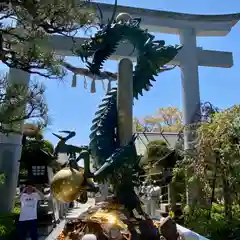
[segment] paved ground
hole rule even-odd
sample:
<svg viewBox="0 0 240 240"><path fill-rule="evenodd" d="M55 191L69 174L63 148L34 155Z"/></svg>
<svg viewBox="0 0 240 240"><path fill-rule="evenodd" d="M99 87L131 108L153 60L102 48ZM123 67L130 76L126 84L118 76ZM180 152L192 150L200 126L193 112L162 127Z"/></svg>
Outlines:
<svg viewBox="0 0 240 240"><path fill-rule="evenodd" d="M76 203L76 206L68 212L65 219L60 222L57 226L47 238L45 237L39 238L39 240L56 240L59 235L63 229L67 220L76 219L81 213L85 211L91 206L95 204L95 199L91 198L90 198L86 204L82 204Z"/></svg>

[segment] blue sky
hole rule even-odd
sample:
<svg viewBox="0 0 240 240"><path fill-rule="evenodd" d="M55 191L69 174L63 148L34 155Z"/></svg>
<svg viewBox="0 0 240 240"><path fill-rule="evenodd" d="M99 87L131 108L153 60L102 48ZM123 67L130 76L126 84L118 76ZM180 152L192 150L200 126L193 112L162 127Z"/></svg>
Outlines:
<svg viewBox="0 0 240 240"><path fill-rule="evenodd" d="M98 105L103 97L104 92L100 83L97 86L97 91L94 95L90 93L90 82L88 82L88 90L84 89L83 84L83 77L78 76L78 83L76 88L71 88L72 75L70 72L63 82L60 83L54 80L39 79L47 86L46 96L49 106L52 123L45 132L45 137L54 143L58 140L51 133L60 130L75 130L78 134L72 141L73 144L88 144L91 122ZM201 98L204 101L209 101L221 108L228 107L239 102L240 98L239 92L240 88L240 23L234 27L229 35L225 37L213 38L198 38L198 45L206 49L213 50L232 51L234 58L234 67L230 69L200 67L199 71ZM182 107L181 100L181 85L180 70L176 69L172 71L164 73L158 76L153 88L135 103L134 108L134 115L140 118L153 113L160 107L175 106ZM149 1L137 0L118 0L119 5L129 5L139 7L170 11L174 11L188 13L211 14L218 14L240 12L240 0L235 0L224 1L216 0L203 0L199 1L185 0L153 0ZM178 36L157 34L157 38L165 40L167 44L178 44L179 40ZM105 64L105 70L117 71L117 62L110 61ZM82 66L80 60L76 58L67 58L76 66ZM112 3L113 1L103 1L106 3Z"/></svg>

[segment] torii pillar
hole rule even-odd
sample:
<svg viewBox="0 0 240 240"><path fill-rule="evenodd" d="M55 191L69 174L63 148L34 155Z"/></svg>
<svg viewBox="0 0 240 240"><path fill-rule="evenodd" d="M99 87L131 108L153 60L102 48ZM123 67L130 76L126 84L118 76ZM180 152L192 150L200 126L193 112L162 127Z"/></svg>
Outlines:
<svg viewBox="0 0 240 240"><path fill-rule="evenodd" d="M182 53L184 56L180 64L181 71L182 91L183 116L184 120L184 125L188 125L200 121L200 92L199 87L198 60L198 56L196 38L196 33L195 29L188 29L180 30L180 42L184 47ZM191 128L190 131L186 130L184 134L184 150L192 149L192 141L194 141L193 137L191 133Z"/></svg>
<svg viewBox="0 0 240 240"><path fill-rule="evenodd" d="M7 212L11 212L16 194L16 188L18 180L19 170L20 165L19 161L21 157L22 145L22 135L15 133L11 133L7 135L0 133L0 173L4 173L5 180L4 184L0 184L0 191L2 195L0 202L0 213ZM28 85L30 80L30 74L26 72L16 69L11 68L9 72L8 79L9 83L16 83L26 85ZM21 130L23 122L18 125L20 131Z"/></svg>

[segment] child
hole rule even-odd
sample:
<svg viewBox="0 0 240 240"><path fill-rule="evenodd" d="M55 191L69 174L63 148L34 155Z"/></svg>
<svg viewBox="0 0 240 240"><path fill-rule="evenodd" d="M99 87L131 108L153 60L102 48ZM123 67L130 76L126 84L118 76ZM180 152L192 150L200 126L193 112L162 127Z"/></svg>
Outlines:
<svg viewBox="0 0 240 240"><path fill-rule="evenodd" d="M29 183L27 183L26 186L20 194L20 199L21 205L19 221L18 230L18 239L25 240L29 231L30 235L30 236L32 240L36 240L38 239L37 232L37 209L38 201L44 199L44 195L38 190Z"/></svg>

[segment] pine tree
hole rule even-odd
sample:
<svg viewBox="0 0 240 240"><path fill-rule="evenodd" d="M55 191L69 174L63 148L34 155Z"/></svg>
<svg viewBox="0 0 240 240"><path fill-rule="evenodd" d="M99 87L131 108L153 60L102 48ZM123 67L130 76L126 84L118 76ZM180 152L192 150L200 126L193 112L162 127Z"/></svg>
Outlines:
<svg viewBox="0 0 240 240"><path fill-rule="evenodd" d="M88 5L89 1L57 0L8 0L0 2L0 61L8 67L19 69L29 73L37 74L47 78L61 78L66 75L62 67L63 57L57 56L57 54L46 46L49 39L52 35L60 35L69 37L71 40L78 30L92 24L94 20L94 15ZM37 83L29 86L16 84L8 82L4 75L0 79L0 132L3 133L15 132L20 130L19 126L21 122L29 119L33 119L44 124L48 121L47 112L47 106L44 97L44 87ZM17 162L10 160L17 159L15 155L8 151L2 150L0 157L0 176L6 177L6 182L0 185L1 191L5 197L0 202L0 212L9 212L11 210L16 189L16 181L18 169Z"/></svg>
<svg viewBox="0 0 240 240"><path fill-rule="evenodd" d="M79 29L89 24L91 24L94 19L94 14L90 12L88 4L89 1L80 1L77 6L77 1L69 0L7 0L5 1L1 1L0 6L1 17L0 18L0 60L10 68L17 68L32 73L37 73L46 77L62 77L64 74L61 64L62 58L57 56L54 52L44 47L43 39L47 40L50 35L55 34L73 37Z"/></svg>

